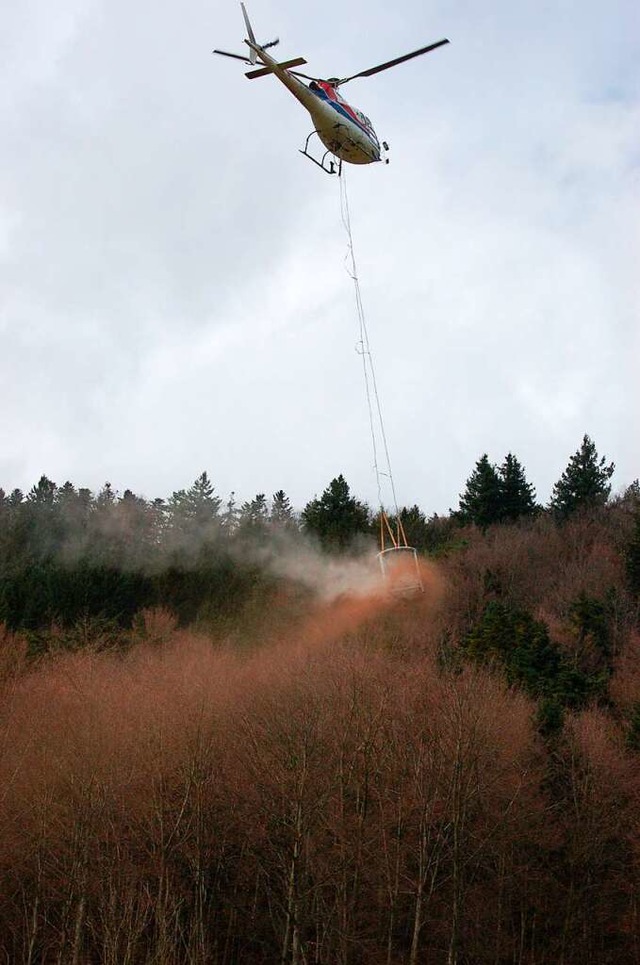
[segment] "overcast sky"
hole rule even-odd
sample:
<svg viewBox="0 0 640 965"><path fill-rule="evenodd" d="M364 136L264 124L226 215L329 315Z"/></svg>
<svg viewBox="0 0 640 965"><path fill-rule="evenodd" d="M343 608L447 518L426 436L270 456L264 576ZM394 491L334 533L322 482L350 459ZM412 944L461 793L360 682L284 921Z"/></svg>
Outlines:
<svg viewBox="0 0 640 965"><path fill-rule="evenodd" d="M0 31L0 378L1 382L0 487L28 489L42 475L98 490L106 480L150 498L187 486L206 468L220 496L235 490L240 500L283 488L299 508L342 472L357 496L376 504L376 493L352 284L345 270L346 238L340 216L339 185L298 154L312 125L306 112L273 77L247 82L242 64L210 55L213 47L243 51L244 26L236 0L182 0L181 4L116 0L11 0ZM543 502L587 431L617 468L613 483L618 490L640 475L640 202L640 8L635 0L389 2L357 0L327 6L284 0L247 0L259 40L280 36L279 57L305 56L311 74L345 76L446 36L452 45L341 90L346 99L364 111L391 146L390 165L348 166L347 181L357 261L399 501L441 513L452 507L481 453L500 463L509 450L518 456Z"/></svg>

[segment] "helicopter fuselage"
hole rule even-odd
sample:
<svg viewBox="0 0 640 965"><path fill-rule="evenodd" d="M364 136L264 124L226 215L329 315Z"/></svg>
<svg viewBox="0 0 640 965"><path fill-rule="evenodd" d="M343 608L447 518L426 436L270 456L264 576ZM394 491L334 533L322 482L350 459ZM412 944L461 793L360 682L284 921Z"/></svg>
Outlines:
<svg viewBox="0 0 640 965"><path fill-rule="evenodd" d="M309 112L316 132L327 150L342 160L355 164L367 164L382 160L380 143L369 119L358 110L347 104L332 84L325 81L312 81L308 86L282 66L259 46L246 41L257 56Z"/></svg>

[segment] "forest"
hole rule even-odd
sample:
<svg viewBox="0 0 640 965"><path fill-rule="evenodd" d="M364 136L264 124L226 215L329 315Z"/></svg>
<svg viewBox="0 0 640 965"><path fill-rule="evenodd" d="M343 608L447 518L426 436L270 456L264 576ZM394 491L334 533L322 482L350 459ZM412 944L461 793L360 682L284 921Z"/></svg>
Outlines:
<svg viewBox="0 0 640 965"><path fill-rule="evenodd" d="M498 465L481 455L449 514L427 516L418 505L398 509L409 542L418 549L424 592L407 600L387 591L376 569L378 513L354 496L342 474L297 512L283 490L240 503L219 496L206 472L167 499L150 500L107 484L97 493L42 477L28 493L0 491L0 951L5 962L125 965L308 965L637 964L640 947L640 483L611 495L613 469L586 434L543 507L513 452Z"/></svg>

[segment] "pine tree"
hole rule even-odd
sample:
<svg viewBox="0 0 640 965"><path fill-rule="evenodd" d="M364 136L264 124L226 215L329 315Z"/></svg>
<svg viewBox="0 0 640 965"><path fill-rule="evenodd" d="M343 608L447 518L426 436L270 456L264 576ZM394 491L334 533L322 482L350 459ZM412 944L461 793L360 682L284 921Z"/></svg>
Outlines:
<svg viewBox="0 0 640 965"><path fill-rule="evenodd" d="M202 527L208 527L213 521L217 519L222 499L214 495L214 488L209 479L208 475L205 470L194 482L188 490L181 490L173 493L170 504L175 521L187 526L186 528L195 530Z"/></svg>
<svg viewBox="0 0 640 965"><path fill-rule="evenodd" d="M174 492L169 502L168 530L173 549L183 564L188 559L191 566L194 559L204 554L216 553L223 524L219 512L222 501L216 494L207 473L203 472L194 482L189 489Z"/></svg>
<svg viewBox="0 0 640 965"><path fill-rule="evenodd" d="M259 493L251 500L244 502L240 508L239 523L239 530L243 536L251 536L255 537L265 534L268 517L268 508L265 493Z"/></svg>
<svg viewBox="0 0 640 965"><path fill-rule="evenodd" d="M535 619L526 611L513 608L506 603L490 601L480 619L468 634L464 645L467 653L477 661L489 663L497 660L504 664L507 678L510 684L517 683L534 696L548 695L555 692L561 667L561 654L558 647L550 640L548 629L544 623Z"/></svg>
<svg viewBox="0 0 640 965"><path fill-rule="evenodd" d="M433 520L439 518L435 516L428 520L418 504L409 507L405 506L400 509L399 514L400 523L408 544L420 552L434 548ZM373 521L372 528L374 533L379 534L381 530L381 514L377 513ZM395 533L397 529L397 516L387 516L391 530ZM383 522L383 532L387 533L386 527Z"/></svg>
<svg viewBox="0 0 640 965"><path fill-rule="evenodd" d="M477 462L474 471L467 481L465 491L459 496L459 508L456 515L459 520L465 523L473 523L483 529L490 525L499 521L501 517L501 506L502 494L501 479L495 466L489 462L488 455L484 454Z"/></svg>
<svg viewBox="0 0 640 965"><path fill-rule="evenodd" d="M56 484L50 480L44 475L42 475L37 485L33 486L27 497L28 501L37 505L44 506L52 506L54 502L57 489Z"/></svg>
<svg viewBox="0 0 640 965"><path fill-rule="evenodd" d="M74 486L70 481L66 481L61 487L59 487L56 493L56 501L60 504L66 504L73 503L77 498L77 494Z"/></svg>
<svg viewBox="0 0 640 965"><path fill-rule="evenodd" d="M411 507L403 507L400 511L400 521L409 545L418 550L423 550L427 547L428 539L428 527L425 515L416 503Z"/></svg>
<svg viewBox="0 0 640 965"><path fill-rule="evenodd" d="M268 509L265 493L259 493L253 499L242 504L240 511L242 522L247 522L251 524L261 524L266 521L268 514Z"/></svg>
<svg viewBox="0 0 640 965"><path fill-rule="evenodd" d="M640 480L636 479L626 487L621 498L621 502L627 506L633 511L640 508Z"/></svg>
<svg viewBox="0 0 640 965"><path fill-rule="evenodd" d="M75 556L84 539L92 506L92 496L89 490L81 489L77 491L71 482L67 481L57 489L55 500L63 531L65 545L69 548L71 555Z"/></svg>
<svg viewBox="0 0 640 965"><path fill-rule="evenodd" d="M156 548L156 533L155 526L157 517L151 510L149 503L127 488L118 502L114 516L117 522L124 563L129 568L142 568L151 561L151 555Z"/></svg>
<svg viewBox="0 0 640 965"><path fill-rule="evenodd" d="M273 494L269 519L270 524L277 529L283 529L292 530L296 528L295 515L290 501L284 490L279 490Z"/></svg>
<svg viewBox="0 0 640 965"><path fill-rule="evenodd" d="M203 524L207 524L217 517L221 504L221 499L214 495L214 488L209 479L206 470L197 478L187 492L187 502L195 520Z"/></svg>
<svg viewBox="0 0 640 965"><path fill-rule="evenodd" d="M222 532L227 539L234 535L238 527L239 512L234 490L229 495L224 510L220 518Z"/></svg>
<svg viewBox="0 0 640 965"><path fill-rule="evenodd" d="M8 498L8 502L11 507L14 508L21 505L23 501L23 495L22 491L18 487L11 492Z"/></svg>
<svg viewBox="0 0 640 965"><path fill-rule="evenodd" d="M524 469L518 460L513 454L509 453L499 471L500 483L500 519L506 521L514 521L521 517L534 515L536 511L535 490L533 486L527 482Z"/></svg>
<svg viewBox="0 0 640 965"><path fill-rule="evenodd" d="M95 498L88 521L87 530L86 557L93 567L120 567L123 562L121 534L121 529L118 520L117 503L119 496L118 491L114 489L111 483L107 481Z"/></svg>
<svg viewBox="0 0 640 965"><path fill-rule="evenodd" d="M560 518L566 518L579 509L585 509L606 505L611 489L610 479L615 469L614 463L607 464L604 456L599 458L594 442L585 434L581 446L571 458L567 467L554 486L550 506Z"/></svg>
<svg viewBox="0 0 640 965"><path fill-rule="evenodd" d="M21 513L23 529L24 545L30 555L35 559L49 558L54 555L60 547L63 531L55 503L57 490L56 484L43 475L36 485L32 487L28 494Z"/></svg>
<svg viewBox="0 0 640 965"><path fill-rule="evenodd" d="M357 535L370 532L370 514L367 506L351 496L349 486L343 476L339 475L331 481L320 497L310 501L305 507L302 513L302 520L305 530L318 536L325 547L343 548L349 545Z"/></svg>
<svg viewBox="0 0 640 965"><path fill-rule="evenodd" d="M98 494L96 498L96 507L100 509L100 508L113 506L115 504L118 494L113 488L111 483L108 480L104 485L102 489Z"/></svg>
<svg viewBox="0 0 640 965"><path fill-rule="evenodd" d="M167 506L164 498L155 498L148 504L148 512L150 520L150 526L156 548L159 550L162 548L166 535L167 529Z"/></svg>

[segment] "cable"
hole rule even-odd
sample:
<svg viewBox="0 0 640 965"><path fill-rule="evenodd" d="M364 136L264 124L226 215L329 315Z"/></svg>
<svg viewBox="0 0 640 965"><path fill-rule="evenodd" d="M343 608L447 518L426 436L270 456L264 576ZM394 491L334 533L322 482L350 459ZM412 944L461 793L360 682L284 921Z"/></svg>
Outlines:
<svg viewBox="0 0 640 965"><path fill-rule="evenodd" d="M362 357L368 411L379 504L382 513L385 513L382 492L381 476L386 475L389 480L397 522L400 517L381 405L361 294L354 249L345 172L344 166L339 180L340 188L341 218L348 238L348 249L345 258L346 269L354 284L360 339L357 350ZM382 472L379 468L376 426L376 414L380 437L382 441L386 465L386 472ZM375 412L372 397L375 402Z"/></svg>

